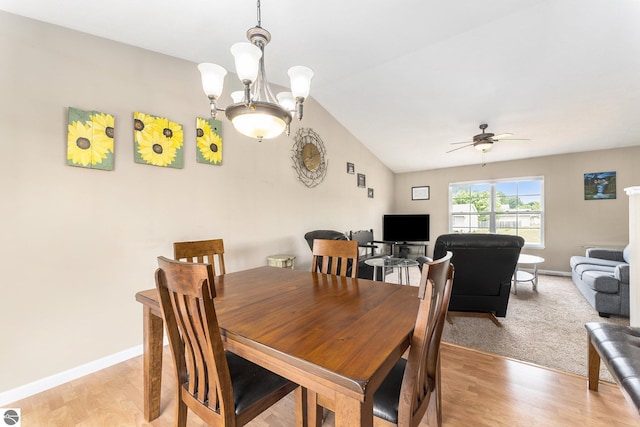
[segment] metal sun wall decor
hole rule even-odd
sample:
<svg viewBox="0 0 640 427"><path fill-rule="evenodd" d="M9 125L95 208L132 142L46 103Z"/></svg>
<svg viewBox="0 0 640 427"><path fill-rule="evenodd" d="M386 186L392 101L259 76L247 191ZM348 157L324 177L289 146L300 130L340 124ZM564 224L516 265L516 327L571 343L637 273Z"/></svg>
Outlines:
<svg viewBox="0 0 640 427"><path fill-rule="evenodd" d="M183 146L184 138L182 125L171 121L166 118L151 115L139 112L134 112L134 158L136 163L146 164L164 167L179 168L183 168Z"/></svg>
<svg viewBox="0 0 640 427"><path fill-rule="evenodd" d="M300 128L296 134L293 145L291 158L293 163L293 167L297 174L300 181L309 188L319 185L325 178L327 171L328 161L326 158L326 150L323 142L319 135L310 128Z"/></svg>
<svg viewBox="0 0 640 427"><path fill-rule="evenodd" d="M68 113L67 160L67 165L102 170L113 170L114 164L114 119L112 115L96 111L87 111L75 108L69 106Z"/></svg>
<svg viewBox="0 0 640 427"><path fill-rule="evenodd" d="M198 118L196 120L196 159L198 163L202 163L214 165L222 165L222 125L221 121L213 119Z"/></svg>
<svg viewBox="0 0 640 427"><path fill-rule="evenodd" d="M616 199L616 172L600 172L596 173L584 173L584 200Z"/></svg>

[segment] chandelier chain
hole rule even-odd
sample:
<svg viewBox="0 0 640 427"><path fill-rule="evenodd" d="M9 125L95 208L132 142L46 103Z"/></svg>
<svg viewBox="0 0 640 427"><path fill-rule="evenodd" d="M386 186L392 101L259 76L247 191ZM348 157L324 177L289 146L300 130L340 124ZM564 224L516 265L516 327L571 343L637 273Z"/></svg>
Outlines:
<svg viewBox="0 0 640 427"><path fill-rule="evenodd" d="M257 26L260 27L261 27L261 5L260 0L257 0Z"/></svg>

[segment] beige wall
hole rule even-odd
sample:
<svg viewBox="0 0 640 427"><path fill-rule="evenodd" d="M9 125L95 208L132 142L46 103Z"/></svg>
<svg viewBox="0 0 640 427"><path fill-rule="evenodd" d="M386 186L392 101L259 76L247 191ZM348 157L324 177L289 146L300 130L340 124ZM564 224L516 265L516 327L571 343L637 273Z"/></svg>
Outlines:
<svg viewBox="0 0 640 427"><path fill-rule="evenodd" d="M640 183L640 169L637 164L640 157L640 147L625 148L536 158L509 162L487 163L484 167L478 165L401 174L395 176L395 210L404 213L429 213L431 222L431 253L437 236L448 232L448 184L454 182L536 176L544 176L545 238L545 248L540 250L525 249L524 252L542 256L546 261L538 267L544 270L569 272L569 256L585 253L585 246L602 245L626 245L629 239L628 198L624 193L624 188ZM613 200L584 200L583 173L617 171L617 198ZM411 201L411 186L430 185L430 201ZM468 155L479 155L473 151ZM490 153L485 157L490 161Z"/></svg>
<svg viewBox="0 0 640 427"><path fill-rule="evenodd" d="M297 268L310 268L310 251L303 238L305 231L320 228L347 230L373 227L380 232L382 214L392 209L393 174L311 98L306 105L303 127L310 127L320 134L327 148L328 173L324 183L310 190L297 180L290 159L293 140L284 136L261 143L240 136L224 121L223 167L195 163L195 117L208 115L208 102L202 91L196 64L0 12L0 143L2 148L0 246L0 265L3 308L0 312L3 348L0 354L0 393L140 344L142 325L141 307L133 300L136 291L152 287L157 255L172 256L172 241L221 237L225 239L227 270L231 272L265 264L265 256L277 253L297 254ZM116 121L115 171L108 172L66 166L67 107L113 113ZM133 162L132 117L134 110L164 116L184 125L185 163L183 170L139 165ZM355 162L357 172L365 173L368 185L375 189L375 199L367 198L366 189L357 188L355 175L346 174L345 162ZM237 80L229 74L226 95ZM292 136L301 124L293 125Z"/></svg>

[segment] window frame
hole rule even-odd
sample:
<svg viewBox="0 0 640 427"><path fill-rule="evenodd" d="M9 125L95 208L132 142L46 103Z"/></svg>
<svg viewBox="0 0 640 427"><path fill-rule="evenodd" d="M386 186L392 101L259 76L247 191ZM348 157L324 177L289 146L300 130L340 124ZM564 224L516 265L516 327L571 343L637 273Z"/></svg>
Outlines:
<svg viewBox="0 0 640 427"><path fill-rule="evenodd" d="M545 218L544 195L544 176L529 176L525 177L519 177L495 179L466 181L458 182L450 182L448 188L449 193L448 200L448 228L450 233L458 233L461 231L454 231L455 219L459 216L474 216L473 212L464 213L453 210L453 187L466 186L481 185L489 187L489 210L475 213L476 216L489 215L489 233L496 233L497 228L497 217L505 212L498 211L498 198L496 190L496 185L508 183L515 184L517 189L519 183L529 181L538 181L540 184L540 210L527 212L535 215L539 215L540 219L540 243L530 243L525 240L525 247L535 249L544 249L545 245L545 237L544 230ZM530 229L528 227L521 227L516 220L516 235L521 235L520 230ZM520 197L519 191L517 191L515 197ZM470 225L469 230L475 228ZM519 212L516 210L516 218ZM459 224L456 228L462 228Z"/></svg>

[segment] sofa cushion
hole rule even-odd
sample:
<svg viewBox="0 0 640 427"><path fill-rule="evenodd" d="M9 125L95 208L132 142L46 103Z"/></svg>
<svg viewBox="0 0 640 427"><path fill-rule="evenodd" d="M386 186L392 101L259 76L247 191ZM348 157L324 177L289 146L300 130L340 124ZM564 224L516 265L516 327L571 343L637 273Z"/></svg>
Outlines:
<svg viewBox="0 0 640 427"><path fill-rule="evenodd" d="M596 258L615 261L622 262L624 261L623 256L623 252L621 249L607 248L601 248L594 247L588 248L585 252L585 256L592 258Z"/></svg>
<svg viewBox="0 0 640 427"><path fill-rule="evenodd" d="M612 268L624 263L621 261L616 261L597 258L586 257L582 256L572 256L570 259L570 265L572 269L576 269L577 266L583 265L612 267Z"/></svg>
<svg viewBox="0 0 640 427"><path fill-rule="evenodd" d="M606 266L596 265L584 264L580 264L574 268L574 271L582 278L585 272L591 271L602 272L609 274L613 276L615 268L614 266Z"/></svg>
<svg viewBox="0 0 640 427"><path fill-rule="evenodd" d="M585 271L582 275L582 279L584 283L596 292L611 293L619 293L619 282L612 273L600 271L591 270L589 271Z"/></svg>
<svg viewBox="0 0 640 427"><path fill-rule="evenodd" d="M630 260L631 256L630 251L630 245L628 245L624 248L623 253L623 257L626 263L630 264Z"/></svg>

